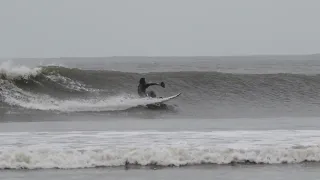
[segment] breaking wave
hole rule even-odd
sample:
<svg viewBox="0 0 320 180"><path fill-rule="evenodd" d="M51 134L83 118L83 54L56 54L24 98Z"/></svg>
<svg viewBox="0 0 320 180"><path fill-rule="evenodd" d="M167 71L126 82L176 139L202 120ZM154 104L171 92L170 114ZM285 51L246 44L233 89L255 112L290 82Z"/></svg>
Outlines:
<svg viewBox="0 0 320 180"><path fill-rule="evenodd" d="M31 68L24 66L17 66L13 65L11 61L7 61L0 64L0 73L2 77L2 78L14 80L12 79L19 79L24 78L26 79L30 77L31 76L35 76L39 74L41 72L42 68L36 67L38 68Z"/></svg>
<svg viewBox="0 0 320 180"><path fill-rule="evenodd" d="M194 104L202 102L211 103L218 103L241 102L242 104L249 103L257 105L268 102L285 104L293 102L315 104L320 100L320 75L288 74L238 74L211 72L159 72L142 74L125 72L96 70L86 70L57 66L46 66L31 68L23 66L12 65L10 62L0 63L0 86L2 90L0 94L3 106L16 106L30 109L45 110L52 110L68 112L73 111L111 111L122 110L153 102L149 99L139 99L137 96L137 84L140 77L146 77L148 81L158 82L163 81L166 83L166 88L154 87L158 95L166 97L180 92L184 93L176 102L182 101L187 104Z"/></svg>
<svg viewBox="0 0 320 180"><path fill-rule="evenodd" d="M71 98L61 98L55 97L55 94L47 94L51 92L56 93L58 89L64 92L70 92L67 95L71 96L70 93L79 92L85 92L98 93L102 90L87 87L81 82L61 75L49 70L44 67L38 68L30 68L23 66L13 66L10 62L6 62L0 65L1 83L1 90L0 94L5 103L12 106L18 106L29 109L61 111L65 112L84 111L112 111L123 110L138 106L139 105L145 105L157 102L155 99L143 98L138 98L138 96L126 94L115 96L93 97L87 98L83 97ZM51 89L56 87L54 91Z"/></svg>
<svg viewBox="0 0 320 180"><path fill-rule="evenodd" d="M146 166L150 165L165 166L179 166L209 164L224 164L241 163L264 164L298 163L305 162L320 162L319 131L278 131L236 131L198 132L80 132L71 132L3 133L1 134L0 165L0 169L34 169L55 168L66 169L79 168L112 167L132 165Z"/></svg>

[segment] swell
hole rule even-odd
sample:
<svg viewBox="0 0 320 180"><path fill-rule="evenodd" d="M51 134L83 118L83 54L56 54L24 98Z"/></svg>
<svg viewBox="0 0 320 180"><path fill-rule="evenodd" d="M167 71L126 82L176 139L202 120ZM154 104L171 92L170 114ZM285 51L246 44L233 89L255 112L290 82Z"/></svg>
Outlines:
<svg viewBox="0 0 320 180"><path fill-rule="evenodd" d="M52 93L52 95L58 95L59 92L84 92L103 91L111 94L121 92L136 93L139 79L144 76L148 81L157 82L165 81L166 85L165 89L159 88L165 92L179 91L188 92L196 92L204 94L221 93L241 96L255 92L258 95L269 96L285 96L290 97L315 96L319 95L318 90L320 87L320 75L310 75L281 73L275 74L237 74L213 72L193 72L189 71L179 72L143 73L144 74L110 71L104 71L73 69L62 67L52 67L43 67L39 73L35 75L25 76L18 76L11 81L20 88L27 89L31 91ZM2 80L7 80L5 74L2 74Z"/></svg>
<svg viewBox="0 0 320 180"><path fill-rule="evenodd" d="M46 106L50 104L67 104L62 108L45 108L42 110L60 110L81 102L83 102L82 110L86 106L97 108L94 104L107 104L112 101L121 102L126 99L134 97L137 100L137 87L139 78L144 77L149 81L156 82L166 82L166 88L156 87L151 87L160 96L168 96L181 92L184 94L178 99L187 103L196 102L239 102L243 103L248 102L254 102L258 103L265 102L315 102L320 99L320 75L288 74L283 73L273 74L237 74L213 72L180 72L134 73L112 71L92 70L83 70L75 68L70 68L54 66L49 66L29 69L25 67L21 68L8 68L0 70L1 78L2 98L15 95L19 96L18 98L32 103L30 99L37 101L37 103L45 102ZM19 102L10 103L19 105ZM9 101L5 101L6 106ZM110 108L105 108L105 110L110 110ZM130 104L127 108L134 104Z"/></svg>

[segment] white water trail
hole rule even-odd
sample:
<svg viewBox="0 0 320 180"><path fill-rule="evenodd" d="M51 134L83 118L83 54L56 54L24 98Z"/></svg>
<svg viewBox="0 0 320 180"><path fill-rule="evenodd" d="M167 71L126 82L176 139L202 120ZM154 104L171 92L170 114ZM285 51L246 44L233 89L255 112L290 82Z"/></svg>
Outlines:
<svg viewBox="0 0 320 180"><path fill-rule="evenodd" d="M27 92L11 84L5 84L4 88L0 93L6 103L10 105L23 107L24 108L38 110L68 112L76 112L89 111L93 112L110 111L115 111L124 110L138 106L142 106L159 102L162 100L151 98L141 98L128 94L121 95L109 97L102 97L86 99L80 99L82 98L74 99L70 99L64 100L53 98L48 95L38 94Z"/></svg>

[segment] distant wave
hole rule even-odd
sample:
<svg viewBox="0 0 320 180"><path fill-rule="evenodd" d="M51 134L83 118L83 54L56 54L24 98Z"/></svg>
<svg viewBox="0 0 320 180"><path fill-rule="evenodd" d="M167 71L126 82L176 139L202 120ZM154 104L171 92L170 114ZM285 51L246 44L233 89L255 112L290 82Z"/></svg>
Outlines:
<svg viewBox="0 0 320 180"><path fill-rule="evenodd" d="M22 66L13 65L8 62L0 64L0 85L1 89L0 94L3 106L18 106L30 109L63 111L67 112L74 111L107 111L122 110L134 107L140 104L150 103L153 100L140 100L137 96L137 87L139 78L144 77L149 81L158 82L163 81L167 84L165 89L157 87L154 88L159 96L168 96L181 92L184 94L177 100L186 103L213 102L239 102L243 103L248 102L258 103L265 102L299 102L316 103L320 98L320 75L286 74L236 74L212 72L165 72L147 73L143 74L113 71L91 70L83 70L75 68L70 68L58 66L45 66L33 68Z"/></svg>
<svg viewBox="0 0 320 180"><path fill-rule="evenodd" d="M297 163L306 162L320 162L319 131L278 131L228 131L206 132L87 132L57 132L1 133L0 166L1 169L34 169L57 168L64 169L79 168L112 167L123 166L132 164L144 166L152 165L163 166L177 166L209 164L223 164L242 163L265 164Z"/></svg>

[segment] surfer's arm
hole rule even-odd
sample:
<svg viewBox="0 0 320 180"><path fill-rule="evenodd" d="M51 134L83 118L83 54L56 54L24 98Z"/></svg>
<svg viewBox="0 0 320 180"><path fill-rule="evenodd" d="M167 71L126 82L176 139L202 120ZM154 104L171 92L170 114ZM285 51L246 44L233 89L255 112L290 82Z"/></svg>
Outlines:
<svg viewBox="0 0 320 180"><path fill-rule="evenodd" d="M150 83L146 84L147 89L149 86L158 85L162 87L165 87L163 82L159 83Z"/></svg>
<svg viewBox="0 0 320 180"><path fill-rule="evenodd" d="M160 87L160 83L150 83L146 84L147 89L149 86L159 85Z"/></svg>

